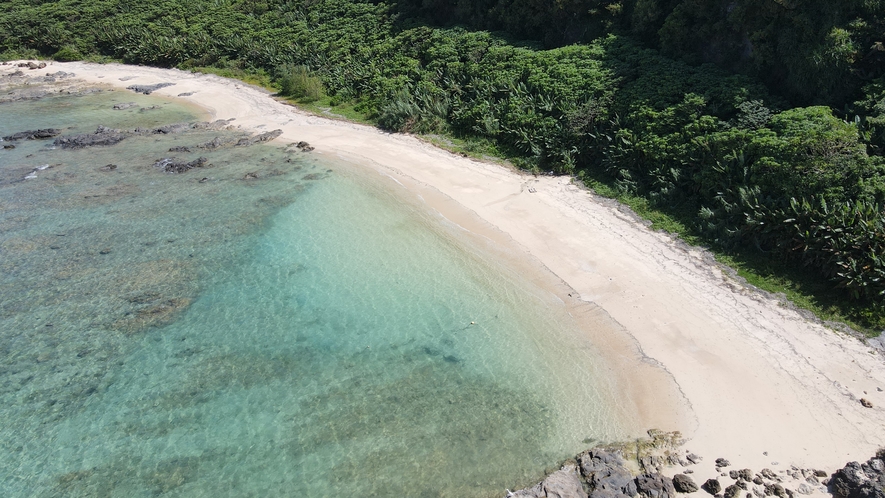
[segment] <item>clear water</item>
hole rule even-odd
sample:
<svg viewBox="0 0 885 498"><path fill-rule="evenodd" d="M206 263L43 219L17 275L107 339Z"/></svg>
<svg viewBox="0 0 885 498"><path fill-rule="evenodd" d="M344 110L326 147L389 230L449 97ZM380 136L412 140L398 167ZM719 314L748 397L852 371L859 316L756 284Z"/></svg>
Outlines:
<svg viewBox="0 0 885 498"><path fill-rule="evenodd" d="M618 439L626 430L594 349L557 297L523 277L519 270L377 174L274 145L172 154L171 146L193 146L238 130L132 137L115 146L74 151L53 149L49 141L20 142L0 158L0 496L501 496L504 488L530 484L548 467L586 447L585 439ZM122 129L197 120L194 110L151 97L108 91L103 94L0 105L0 135L42 127L65 127L65 133L93 131L98 124ZM157 158L173 156L188 160L205 155L213 166L178 175L166 174L151 165ZM112 103L131 101L159 109L112 111Z"/></svg>

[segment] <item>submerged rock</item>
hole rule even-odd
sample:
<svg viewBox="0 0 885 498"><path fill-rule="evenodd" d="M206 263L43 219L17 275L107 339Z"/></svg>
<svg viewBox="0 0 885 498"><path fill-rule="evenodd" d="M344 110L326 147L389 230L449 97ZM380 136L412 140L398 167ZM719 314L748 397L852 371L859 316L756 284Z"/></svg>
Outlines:
<svg viewBox="0 0 885 498"><path fill-rule="evenodd" d="M113 105L113 109L116 110L123 110L138 106L138 104L134 102L129 102L127 103L118 103Z"/></svg>
<svg viewBox="0 0 885 498"><path fill-rule="evenodd" d="M208 162L208 159L204 157L200 157L190 162L179 161L174 158L164 158L159 160L154 163L154 167L162 168L165 172L178 174L179 173L183 173L194 168L200 168L206 166Z"/></svg>
<svg viewBox="0 0 885 498"><path fill-rule="evenodd" d="M63 148L74 149L95 146L106 146L113 145L127 138L128 134L119 130L111 129L100 125L95 132L91 134L79 134L57 138L54 142L55 145Z"/></svg>
<svg viewBox="0 0 885 498"><path fill-rule="evenodd" d="M26 140L33 140L51 138L60 134L62 130L51 128L47 129L43 129L23 131L8 136L4 136L3 140L9 141Z"/></svg>

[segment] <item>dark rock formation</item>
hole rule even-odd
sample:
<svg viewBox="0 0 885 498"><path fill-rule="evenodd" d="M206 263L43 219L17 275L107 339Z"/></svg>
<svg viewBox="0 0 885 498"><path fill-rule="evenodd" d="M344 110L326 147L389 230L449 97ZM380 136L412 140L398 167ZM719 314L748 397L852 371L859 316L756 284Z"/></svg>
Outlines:
<svg viewBox="0 0 885 498"><path fill-rule="evenodd" d="M766 479L773 480L777 478L776 474L770 469L766 468L761 471L761 476Z"/></svg>
<svg viewBox="0 0 885 498"><path fill-rule="evenodd" d="M749 482L753 480L753 473L751 469L743 469L738 472L739 476L739 479Z"/></svg>
<svg viewBox="0 0 885 498"><path fill-rule="evenodd" d="M591 498L620 498L624 496L632 497L638 492L632 475L624 465L624 461L620 453L616 451L607 451L603 449L593 449L579 456L581 474L592 488Z"/></svg>
<svg viewBox="0 0 885 498"><path fill-rule="evenodd" d="M308 143L304 141L301 141L296 144L296 148L297 148L303 152L309 152L314 150L314 147L312 146Z"/></svg>
<svg viewBox="0 0 885 498"><path fill-rule="evenodd" d="M61 133L60 129L48 128L50 129L29 130L16 133L3 137L3 140L10 141L43 139L55 137Z"/></svg>
<svg viewBox="0 0 885 498"><path fill-rule="evenodd" d="M116 110L123 110L128 109L134 107L136 107L138 104L134 102L129 102L127 103L118 103L113 105L113 109Z"/></svg>
<svg viewBox="0 0 885 498"><path fill-rule="evenodd" d="M834 473L829 482L829 489L837 498L885 498L885 449L878 451L877 456L864 463L850 462L843 468Z"/></svg>
<svg viewBox="0 0 885 498"><path fill-rule="evenodd" d="M702 461L702 457L699 456L693 453L689 453L691 454L686 455L686 460L687 460L692 464L696 464Z"/></svg>
<svg viewBox="0 0 885 498"><path fill-rule="evenodd" d="M682 493L691 493L695 492L699 489L697 484L688 476L684 474L676 474L673 478L673 484L676 491Z"/></svg>
<svg viewBox="0 0 885 498"><path fill-rule="evenodd" d="M558 471L553 473L536 486L518 491L514 493L508 493L508 497L531 498L587 498L587 494L584 490L575 465L571 464L565 466Z"/></svg>
<svg viewBox="0 0 885 498"><path fill-rule="evenodd" d="M174 146L170 148L169 147L169 152L179 152L190 153L191 151L190 147L184 146Z"/></svg>
<svg viewBox="0 0 885 498"><path fill-rule="evenodd" d="M108 146L118 143L126 138L127 134L118 130L107 128L103 126L99 126L95 132L91 134L79 134L57 138L54 142L55 145L63 148L74 149L95 146Z"/></svg>
<svg viewBox="0 0 885 498"><path fill-rule="evenodd" d="M731 465L729 461L727 459L723 458L717 458L715 462L716 467L727 467Z"/></svg>
<svg viewBox="0 0 885 498"><path fill-rule="evenodd" d="M673 483L671 479L659 473L643 474L636 478L636 486L637 492L640 496L648 498L675 498L676 492Z"/></svg>
<svg viewBox="0 0 885 498"><path fill-rule="evenodd" d="M108 164L100 168L101 171L111 171L116 170L118 166L115 164Z"/></svg>
<svg viewBox="0 0 885 498"><path fill-rule="evenodd" d="M764 492L766 496L776 496L780 498L788 498L787 492L785 488L779 484L766 484L764 488Z"/></svg>
<svg viewBox="0 0 885 498"><path fill-rule="evenodd" d="M861 398L860 401L861 405L867 408L872 408L873 406L873 404L868 400L864 398Z"/></svg>
<svg viewBox="0 0 885 498"><path fill-rule="evenodd" d="M148 95L157 90L163 88L175 85L172 83L165 82L151 85L132 85L126 88L136 92L137 93L142 93Z"/></svg>
<svg viewBox="0 0 885 498"><path fill-rule="evenodd" d="M722 490L721 485L717 479L708 479L701 487L711 495L716 495Z"/></svg>

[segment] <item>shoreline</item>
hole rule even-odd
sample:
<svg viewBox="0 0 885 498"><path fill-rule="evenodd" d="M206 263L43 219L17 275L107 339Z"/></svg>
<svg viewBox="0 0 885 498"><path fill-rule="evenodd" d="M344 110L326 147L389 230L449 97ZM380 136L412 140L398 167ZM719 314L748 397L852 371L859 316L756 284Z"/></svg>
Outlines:
<svg viewBox="0 0 885 498"><path fill-rule="evenodd" d="M307 114L270 98L267 93L235 80L171 69L84 63L51 63L45 68L25 72L34 76L60 71L73 72L80 81L123 88L133 84L176 83L154 93L204 108L215 119L237 118L232 124L253 130L283 129L282 141L308 141L318 153L371 168L400 182L406 189L423 192L427 205L443 214L468 213L522 249L525 254L578 293L570 310L593 305L603 310L624 333L607 344L607 356L628 355L653 370L627 372L629 397L646 429L681 430L688 441L684 447L706 458L694 468L696 481L718 476L713 460L722 456L745 468L821 467L834 470L851 460L866 461L885 441L885 374L885 356L853 338L826 328L768 296L731 279L703 250L687 246L668 235L651 231L641 221L559 177L535 177L500 166L460 157L410 136L389 134L372 127ZM662 377L673 380L662 400L649 398L649 392L660 392ZM871 401L873 408L861 406L860 397Z"/></svg>

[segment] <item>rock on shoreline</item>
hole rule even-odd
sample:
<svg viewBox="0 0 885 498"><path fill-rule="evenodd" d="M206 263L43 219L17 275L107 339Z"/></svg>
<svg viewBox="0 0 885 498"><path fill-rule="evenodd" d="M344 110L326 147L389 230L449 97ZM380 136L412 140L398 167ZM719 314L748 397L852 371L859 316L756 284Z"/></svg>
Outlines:
<svg viewBox="0 0 885 498"><path fill-rule="evenodd" d="M851 462L827 479L827 473L821 470L792 467L775 472L767 468L755 473L750 469L732 470L707 480L700 487L688 474L693 470L687 469L671 478L661 473L664 467L696 465L702 458L690 453L691 459L683 458L679 449L681 442L671 438L668 443L660 437L667 434L651 431L652 440L645 440L634 443L593 448L568 461L559 469L534 486L516 491L506 490L506 497L535 498L676 498L678 494L702 493L718 498L795 498L799 495L830 492L835 498L885 498L885 449L880 450L875 457L865 463ZM716 463L717 472L731 463L721 457ZM625 459L626 454L632 455L631 459Z"/></svg>

